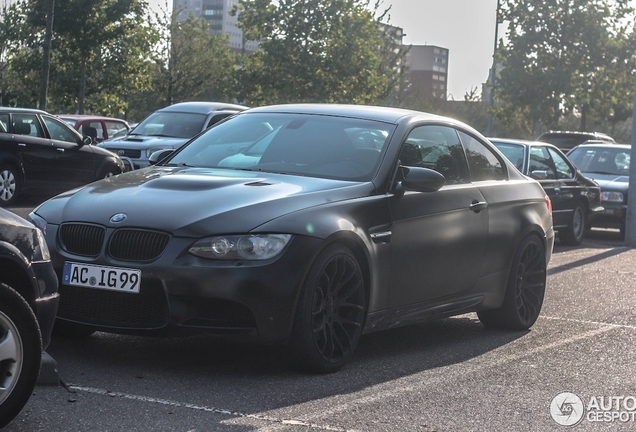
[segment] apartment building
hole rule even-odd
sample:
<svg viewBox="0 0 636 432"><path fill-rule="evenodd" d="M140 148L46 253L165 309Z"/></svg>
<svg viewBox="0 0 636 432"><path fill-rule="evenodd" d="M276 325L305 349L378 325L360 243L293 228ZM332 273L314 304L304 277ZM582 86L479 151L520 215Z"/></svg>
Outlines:
<svg viewBox="0 0 636 432"><path fill-rule="evenodd" d="M225 34L229 35L231 48L235 51L249 53L256 51L257 47L257 42L249 41L244 40L243 33L241 29L237 27L237 16L231 16L230 13L237 2L236 0L173 0L173 10L177 15L177 20L181 21L185 20L190 16L205 18L210 23L211 33L214 35Z"/></svg>
<svg viewBox="0 0 636 432"><path fill-rule="evenodd" d="M449 50L438 46L430 45L412 45L407 56L407 62L409 69L410 92L423 95L429 95L446 100L447 96L447 89Z"/></svg>

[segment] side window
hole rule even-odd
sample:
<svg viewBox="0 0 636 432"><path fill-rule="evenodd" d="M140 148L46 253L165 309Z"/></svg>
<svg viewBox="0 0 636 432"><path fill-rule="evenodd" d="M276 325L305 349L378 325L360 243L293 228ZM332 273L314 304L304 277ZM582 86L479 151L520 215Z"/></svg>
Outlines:
<svg viewBox="0 0 636 432"><path fill-rule="evenodd" d="M127 129L125 124L123 123L116 122L112 121L105 121L105 125L108 133L108 138L112 138L115 133L123 129Z"/></svg>
<svg viewBox="0 0 636 432"><path fill-rule="evenodd" d="M536 178L557 179L556 169L546 148L542 146L533 146L530 150L530 158L529 173L532 177ZM537 176L532 174L536 171L545 172L545 178L543 175Z"/></svg>
<svg viewBox="0 0 636 432"><path fill-rule="evenodd" d="M502 162L485 144L473 137L461 131L459 133L466 152L472 182L480 181L499 180L505 180L505 173Z"/></svg>
<svg viewBox="0 0 636 432"><path fill-rule="evenodd" d="M468 171L464 153L458 136L455 130L444 126L428 125L414 128L408 136L402 146L399 157L401 165L428 168L440 172L446 179L446 184L459 184L468 182Z"/></svg>
<svg viewBox="0 0 636 432"><path fill-rule="evenodd" d="M574 176L574 172L563 156L552 149L548 147L548 151L554 163L556 170L558 179L572 179Z"/></svg>
<svg viewBox="0 0 636 432"><path fill-rule="evenodd" d="M103 141L104 137L104 130L101 122L93 122L82 125L82 134L90 136L93 140L93 142L99 142Z"/></svg>
<svg viewBox="0 0 636 432"><path fill-rule="evenodd" d="M47 128L48 128L51 139L69 142L77 144L80 139L77 132L70 128L67 124L47 116L43 116L43 120Z"/></svg>
<svg viewBox="0 0 636 432"><path fill-rule="evenodd" d="M35 114L13 114L13 133L21 135L28 135L36 137L44 137L44 134Z"/></svg>
<svg viewBox="0 0 636 432"><path fill-rule="evenodd" d="M8 113L6 114L0 114L0 132L8 132L9 128L9 115Z"/></svg>

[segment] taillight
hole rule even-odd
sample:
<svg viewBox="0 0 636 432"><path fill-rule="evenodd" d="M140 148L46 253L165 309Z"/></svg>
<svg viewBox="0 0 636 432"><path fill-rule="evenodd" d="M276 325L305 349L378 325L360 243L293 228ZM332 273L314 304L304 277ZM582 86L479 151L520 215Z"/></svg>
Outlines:
<svg viewBox="0 0 636 432"><path fill-rule="evenodd" d="M545 198L546 202L546 206L548 210L550 215L552 215L552 204L550 199L549 196L546 195Z"/></svg>

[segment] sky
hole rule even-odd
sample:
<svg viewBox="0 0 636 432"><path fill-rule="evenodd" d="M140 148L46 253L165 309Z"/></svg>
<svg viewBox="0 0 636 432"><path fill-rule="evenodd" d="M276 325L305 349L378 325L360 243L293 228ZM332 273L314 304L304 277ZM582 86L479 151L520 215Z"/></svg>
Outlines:
<svg viewBox="0 0 636 432"><path fill-rule="evenodd" d="M481 85L487 81L493 55L495 36L495 23L497 0L383 0L382 10L390 7L390 24L403 28L406 35L402 43L417 45L434 45L449 49L448 80L448 99L463 100L465 94L476 88L480 95ZM165 6L166 0L149 0L151 7ZM172 7L172 0L167 3ZM500 28L500 36L504 29Z"/></svg>

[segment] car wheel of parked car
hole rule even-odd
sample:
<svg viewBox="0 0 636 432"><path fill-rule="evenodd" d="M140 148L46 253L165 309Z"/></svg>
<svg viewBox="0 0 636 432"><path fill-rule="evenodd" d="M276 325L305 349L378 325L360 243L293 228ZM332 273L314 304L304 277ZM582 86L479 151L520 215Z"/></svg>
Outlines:
<svg viewBox="0 0 636 432"><path fill-rule="evenodd" d="M546 262L545 247L539 238L535 235L530 235L523 240L514 257L510 271L503 303L499 308L478 312L478 317L485 326L517 330L526 330L534 324L540 313L544 297L546 285L546 272L547 266Z"/></svg>
<svg viewBox="0 0 636 432"><path fill-rule="evenodd" d="M570 224L566 228L559 231L559 237L563 245L577 246L582 243L585 232L585 213L583 209L579 204L574 208Z"/></svg>
<svg viewBox="0 0 636 432"><path fill-rule="evenodd" d="M0 283L0 429L9 423L20 411L28 400L36 384L42 359L42 342L40 330L36 317L26 300L16 291L4 283Z"/></svg>
<svg viewBox="0 0 636 432"><path fill-rule="evenodd" d="M0 205L8 205L13 203L17 197L21 187L20 180L17 170L11 165L7 164L0 166Z"/></svg>
<svg viewBox="0 0 636 432"><path fill-rule="evenodd" d="M56 319L52 332L53 335L57 337L63 337L76 338L87 337L95 333L95 330L85 326L69 322Z"/></svg>
<svg viewBox="0 0 636 432"><path fill-rule="evenodd" d="M342 245L337 244L328 247L318 256L310 270L301 293L290 343L290 347L300 367L306 370L323 373L334 372L341 368L352 355L360 337L365 317L366 299L364 280L359 264L350 250Z"/></svg>

